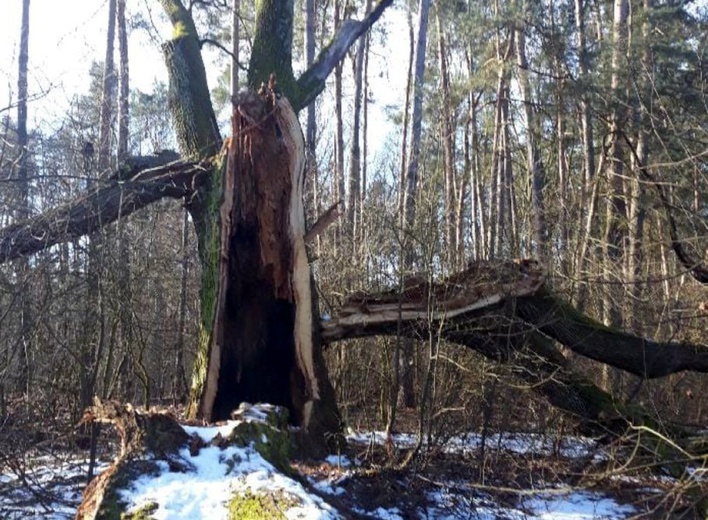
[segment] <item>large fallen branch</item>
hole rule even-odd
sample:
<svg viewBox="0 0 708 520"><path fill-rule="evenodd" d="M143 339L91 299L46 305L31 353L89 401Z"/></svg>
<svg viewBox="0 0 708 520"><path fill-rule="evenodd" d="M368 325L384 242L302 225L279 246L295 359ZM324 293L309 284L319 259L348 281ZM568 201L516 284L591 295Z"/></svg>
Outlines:
<svg viewBox="0 0 708 520"><path fill-rule="evenodd" d="M334 318L322 322L322 336L326 341L365 336L395 334L400 330L403 335L437 333L443 339L475 348L480 335L503 332L510 325L526 324L528 332L537 330L581 355L645 378L656 378L682 371L708 372L708 347L675 342L657 342L607 327L577 311L545 288L545 273L542 267L532 261L493 263L487 261L473 263L464 271L435 284L413 279L408 281L401 292L393 291L377 294L353 294Z"/></svg>
<svg viewBox="0 0 708 520"><path fill-rule="evenodd" d="M531 261L498 263L476 262L460 273L434 284L415 278L405 281L403 290L372 294L352 294L334 317L321 323L322 338L329 342L347 338L398 334L408 337L427 338L431 334L440 339L472 349L491 359L510 364L517 376L552 404L585 420L596 421L601 418L604 424L613 417L630 414L608 394L574 371L566 358L555 346L553 339L577 353L645 378L654 378L685 370L708 372L708 348L703 346L652 341L611 329L582 314L545 289L545 272L541 266Z"/></svg>
<svg viewBox="0 0 708 520"><path fill-rule="evenodd" d="M92 233L118 219L126 216L164 197L179 198L190 196L210 169L208 164L182 161L175 161L155 166L162 160L172 159L171 155L133 160L128 167L122 167L110 178L80 198L25 221L14 224L0 230L0 264L24 256L30 255L57 244Z"/></svg>
<svg viewBox="0 0 708 520"><path fill-rule="evenodd" d="M536 295L520 298L516 302L516 312L519 317L537 327L542 332L563 344L578 354L623 370L646 379L658 378L682 371L690 371L708 373L708 347L677 342L659 342L625 333L608 327L584 315L567 303L554 296L546 289L542 289Z"/></svg>

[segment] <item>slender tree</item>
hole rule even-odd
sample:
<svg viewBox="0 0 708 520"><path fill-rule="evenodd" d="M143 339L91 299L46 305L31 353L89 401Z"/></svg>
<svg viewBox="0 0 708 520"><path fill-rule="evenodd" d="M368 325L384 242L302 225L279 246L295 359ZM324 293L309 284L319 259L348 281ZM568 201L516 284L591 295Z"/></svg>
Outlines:
<svg viewBox="0 0 708 520"><path fill-rule="evenodd" d="M17 174L17 182L19 195L17 216L17 220L23 220L29 217L31 210L29 192L28 163L29 156L27 122L29 42L29 22L30 0L23 0L20 31L20 45L18 67L17 144L19 152ZM21 359L20 377L18 383L19 388L24 392L28 392L31 380L32 332L32 309L31 304L32 298L29 284L30 266L28 258L21 258L18 262L19 278L24 287L20 289L21 328L20 333Z"/></svg>

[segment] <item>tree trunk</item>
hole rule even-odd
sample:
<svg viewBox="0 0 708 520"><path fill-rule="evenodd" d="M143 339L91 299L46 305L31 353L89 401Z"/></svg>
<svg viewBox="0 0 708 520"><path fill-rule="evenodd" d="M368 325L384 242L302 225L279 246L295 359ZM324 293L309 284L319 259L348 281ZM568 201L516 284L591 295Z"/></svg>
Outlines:
<svg viewBox="0 0 708 520"><path fill-rule="evenodd" d="M411 120L411 141L406 176L403 213L403 235L401 243L403 244L403 271L407 272L414 267L415 261L410 245L410 235L414 229L416 214L416 202L420 153L422 134L423 96L423 86L427 45L429 11L431 4L430 0L420 0L419 7L418 33L416 43L413 89L413 106ZM412 407L415 403L414 389L413 354L413 347L412 340L408 339L403 341L399 359L400 366L401 386L399 390L402 404L407 407Z"/></svg>
<svg viewBox="0 0 708 520"><path fill-rule="evenodd" d="M543 191L545 180L544 167L538 147L539 126L537 122L536 113L533 105L526 53L525 27L515 27L516 62L519 86L526 124L525 133L527 167L529 173L532 197L533 231L534 244L530 249L534 251L537 257L543 262L547 259L545 209ZM524 0L523 5L525 14L529 12L528 4Z"/></svg>
<svg viewBox="0 0 708 520"><path fill-rule="evenodd" d="M133 340L133 317L132 308L133 298L131 282L131 260L128 234L125 219L119 217L117 224L117 238L119 251L117 267L119 280L118 293L121 304L119 308L119 319L118 344L121 351L126 352L132 350ZM118 128L118 147L117 151L118 163L122 164L128 157L129 137L129 72L128 39L125 14L126 0L117 0L116 11L116 20L118 36L119 54ZM128 377L132 381L133 373L128 369Z"/></svg>
<svg viewBox="0 0 708 520"><path fill-rule="evenodd" d="M603 244L605 279L607 284L603 293L604 322L609 325L620 326L622 322L620 307L621 294L617 290L612 278L622 272L623 252L626 248L627 205L624 195L624 157L620 135L623 130L624 118L622 85L623 70L627 44L627 32L628 0L615 0L614 5L611 92L612 90L609 135L610 142L608 154L609 159L607 176L608 182L606 209L605 234Z"/></svg>
<svg viewBox="0 0 708 520"><path fill-rule="evenodd" d="M218 265L217 283L205 381L199 393L197 413L207 420L224 420L242 402L266 402L287 407L295 424L303 426L307 432L320 438L341 428L333 390L327 376L318 339L315 333L316 314L314 310L310 268L304 241L305 228L302 198L305 153L304 140L297 118L288 101L270 89L258 97L250 93L239 98L233 117L233 135L222 170L223 199L220 204L220 244L217 251Z"/></svg>
<svg viewBox="0 0 708 520"><path fill-rule="evenodd" d="M116 22L116 0L109 0L108 5L108 24L106 40L106 47L102 88L102 94L99 121L99 137L98 160L99 175L104 175L110 168L110 160L112 129L112 118L114 113L113 106L115 98L117 79L115 71L114 58L114 46Z"/></svg>
<svg viewBox="0 0 708 520"><path fill-rule="evenodd" d="M447 253L447 263L450 269L456 268L459 263L459 248L457 228L457 202L458 198L457 177L455 163L455 130L456 124L451 106L450 83L448 67L447 49L445 35L441 18L440 6L436 10L436 23L438 35L438 58L440 69L440 87L442 98L442 112L440 120L440 137L443 149L444 183L444 234Z"/></svg>
<svg viewBox="0 0 708 520"><path fill-rule="evenodd" d="M240 5L240 0L233 0L232 5L232 30L231 34L232 42L232 48L231 46L232 55L230 77L230 91L232 97L236 95L239 89L239 67L240 33L239 29Z"/></svg>
<svg viewBox="0 0 708 520"><path fill-rule="evenodd" d="M28 161L29 157L27 123L28 73L29 49L29 20L30 0L23 0L22 7L18 79L17 144L19 151L17 177L19 197L16 219L22 221L30 216L30 204L28 170ZM29 281L31 269L28 258L24 257L18 261L19 281L23 286L20 290L21 334L20 341L21 348L19 377L17 384L21 391L28 394L31 379L32 335L32 299Z"/></svg>
<svg viewBox="0 0 708 520"><path fill-rule="evenodd" d="M346 214L348 231L351 236L354 259L357 255L356 241L361 223L361 173L362 167L360 142L361 138L361 122L364 67L364 60L366 49L366 35L362 35L359 39L354 60L354 102L353 113L352 142L350 151L349 182L349 189L347 195ZM370 9L371 0L367 0L365 8L367 13Z"/></svg>
<svg viewBox="0 0 708 520"><path fill-rule="evenodd" d="M129 66L128 43L125 8L127 0L117 0L117 10L116 12L117 20L119 51L119 99L118 108L119 112L118 117L118 144L117 155L119 164L126 160L128 156L129 110L129 96L130 92L129 83Z"/></svg>

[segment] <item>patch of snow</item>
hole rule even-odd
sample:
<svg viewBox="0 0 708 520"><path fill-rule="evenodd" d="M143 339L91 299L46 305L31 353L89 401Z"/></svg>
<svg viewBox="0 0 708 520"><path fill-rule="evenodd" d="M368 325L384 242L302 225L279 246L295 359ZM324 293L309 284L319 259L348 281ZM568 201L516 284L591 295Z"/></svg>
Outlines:
<svg viewBox="0 0 708 520"><path fill-rule="evenodd" d="M578 458L591 455L597 448L597 443L593 438L574 436L565 436L561 437L531 433L497 433L488 435L484 444L491 449L501 448L519 454L529 454L548 455L556 453L565 458ZM472 432L466 434L452 437L443 445L447 452L471 451L479 449L482 444L482 435ZM349 441L357 443L369 443L384 444L386 440L386 433L378 430L369 432L351 432L346 436ZM417 436L413 434L392 434L391 440L395 446L402 448L410 448L416 444Z"/></svg>
<svg viewBox="0 0 708 520"><path fill-rule="evenodd" d="M150 503L158 504L158 509L151 515L158 520L226 519L228 515L228 503L236 494L249 492L271 493L293 497L299 504L283 512L287 518L298 519L326 520L340 518L335 509L318 497L309 494L301 484L281 474L255 450L249 447L241 448L232 446L224 449L214 446L210 446L201 449L198 455L191 457L187 448L181 450L180 456L192 464L194 472L170 472L166 463L161 463L161 473L156 476L144 476L135 481L130 489L123 492L122 497L130 506L129 510L136 510ZM192 432L207 440L224 430L212 428L192 428Z"/></svg>
<svg viewBox="0 0 708 520"><path fill-rule="evenodd" d="M325 480L317 481L313 479L308 479L314 488L318 490L319 492L330 495L337 496L341 495L345 493L345 489L339 486L335 486L331 481Z"/></svg>
<svg viewBox="0 0 708 520"><path fill-rule="evenodd" d="M335 454L327 456L324 460L330 465L345 468L351 467L353 463L344 455L333 455Z"/></svg>
<svg viewBox="0 0 708 520"><path fill-rule="evenodd" d="M471 494L469 488L463 483L448 482L446 486L439 490L428 493L428 500L435 505L419 513L419 519L424 520L432 519L439 520L450 520L464 518L476 520L494 520L502 518L509 520L531 520L526 514L519 510L499 505L491 496L480 492Z"/></svg>
<svg viewBox="0 0 708 520"><path fill-rule="evenodd" d="M578 458L590 455L597 446L596 441L590 438L575 436L564 436L560 438L556 436L531 433L506 433L498 434L487 435L485 445L491 448L499 448L523 455L528 454L548 455L556 453L565 458ZM482 435L475 433L471 433L451 438L446 444L447 451L464 450L475 450L480 448L482 444Z"/></svg>
<svg viewBox="0 0 708 520"><path fill-rule="evenodd" d="M221 425L200 427L196 426L181 425L188 435L198 435L203 441L208 442L218 435L226 438L241 421L234 420L230 420Z"/></svg>
<svg viewBox="0 0 708 520"><path fill-rule="evenodd" d="M352 442L363 444L375 443L376 444L384 444L386 440L386 433L381 431L372 431L368 432L351 432L347 435L347 439ZM392 435L391 439L394 445L403 448L410 448L416 445L417 438L416 434L398 433Z"/></svg>
<svg viewBox="0 0 708 520"><path fill-rule="evenodd" d="M622 520L638 512L632 506L618 504L614 499L606 497L600 494L583 491L576 491L566 494L540 494L536 497L524 501L524 506L530 510L536 519L543 520Z"/></svg>
<svg viewBox="0 0 708 520"><path fill-rule="evenodd" d="M31 520L35 519L66 520L73 518L82 497L82 492L85 487L89 461L83 458L51 456L40 456L31 458L31 463L24 470L24 484L15 473L0 473L0 517L4 520ZM96 475L106 469L109 464L98 460L96 470Z"/></svg>
<svg viewBox="0 0 708 520"><path fill-rule="evenodd" d="M353 511L357 513L366 517L373 518L380 520L404 520L401 511L396 507L388 509L380 507L375 510L369 511L359 508L353 508Z"/></svg>

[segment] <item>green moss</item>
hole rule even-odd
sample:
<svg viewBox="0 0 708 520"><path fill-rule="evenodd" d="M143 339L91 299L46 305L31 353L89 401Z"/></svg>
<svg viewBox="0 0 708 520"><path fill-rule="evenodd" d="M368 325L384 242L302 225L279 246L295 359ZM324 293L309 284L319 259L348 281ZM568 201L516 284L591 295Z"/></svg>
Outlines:
<svg viewBox="0 0 708 520"><path fill-rule="evenodd" d="M158 475L161 471L154 461L132 460L117 462L118 466L106 485L102 500L95 517L99 520L147 520L152 517L148 515L155 512L157 504L149 504L131 513L125 512L129 505L124 502L121 495L121 491L128 488L132 482L142 475Z"/></svg>
<svg viewBox="0 0 708 520"><path fill-rule="evenodd" d="M229 520L278 520L286 518L284 512L293 507L300 505L300 500L293 496L282 492L272 493L255 493L248 491L249 492L237 494L229 503Z"/></svg>
<svg viewBox="0 0 708 520"><path fill-rule="evenodd" d="M121 520L153 520L154 518L151 514L156 512L159 508L158 503L151 502L134 511L129 513L125 513L121 514Z"/></svg>
<svg viewBox="0 0 708 520"><path fill-rule="evenodd" d="M197 352L192 372L192 378L187 415L193 418L197 416L203 389L207 374L212 329L215 316L218 285L220 250L220 223L218 218L221 202L224 170L227 165L226 158L223 154L215 166L211 178L211 185L208 191L207 214L214 216L210 221L210 225L202 248L202 274L200 295L202 320L199 326Z"/></svg>
<svg viewBox="0 0 708 520"><path fill-rule="evenodd" d="M287 428L284 429L276 428L267 423L251 422L242 422L236 426L227 439L230 444L242 447L251 446L265 459L278 469L286 474L291 472L289 461L290 449L290 438Z"/></svg>
<svg viewBox="0 0 708 520"><path fill-rule="evenodd" d="M178 22L174 24L173 29L172 38L175 39L183 36L187 36L189 34L189 30L187 26L182 22Z"/></svg>

